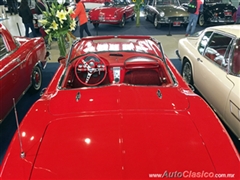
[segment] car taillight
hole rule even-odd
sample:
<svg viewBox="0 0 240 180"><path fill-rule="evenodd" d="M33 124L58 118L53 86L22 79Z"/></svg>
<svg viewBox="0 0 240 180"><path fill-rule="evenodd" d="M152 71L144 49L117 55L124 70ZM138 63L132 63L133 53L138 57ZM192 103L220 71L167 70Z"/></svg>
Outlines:
<svg viewBox="0 0 240 180"><path fill-rule="evenodd" d="M232 16L232 11L226 10L228 11L224 11L224 15L227 16Z"/></svg>

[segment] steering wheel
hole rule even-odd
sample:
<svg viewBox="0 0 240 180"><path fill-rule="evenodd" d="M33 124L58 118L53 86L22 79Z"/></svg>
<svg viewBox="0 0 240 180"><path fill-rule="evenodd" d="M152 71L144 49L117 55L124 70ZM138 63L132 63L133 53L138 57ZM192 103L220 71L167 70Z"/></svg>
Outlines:
<svg viewBox="0 0 240 180"><path fill-rule="evenodd" d="M87 86L94 86L98 85L102 82L103 82L106 77L107 73L106 65L105 61L101 59L98 55L94 54L89 54L86 56L84 56L79 59L76 63L75 68L75 74L78 80L83 84Z"/></svg>

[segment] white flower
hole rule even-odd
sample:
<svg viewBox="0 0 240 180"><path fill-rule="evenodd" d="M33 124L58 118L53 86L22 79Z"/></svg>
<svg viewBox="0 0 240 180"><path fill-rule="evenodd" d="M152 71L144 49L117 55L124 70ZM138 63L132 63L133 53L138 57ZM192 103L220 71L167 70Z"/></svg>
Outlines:
<svg viewBox="0 0 240 180"><path fill-rule="evenodd" d="M58 30L58 24L54 21L53 21L50 27L50 28L54 30Z"/></svg>
<svg viewBox="0 0 240 180"><path fill-rule="evenodd" d="M51 29L47 29L46 31L45 29L46 34L49 34L50 30Z"/></svg>
<svg viewBox="0 0 240 180"><path fill-rule="evenodd" d="M74 12L73 9L72 5L71 7L68 7L68 13L71 14Z"/></svg>
<svg viewBox="0 0 240 180"><path fill-rule="evenodd" d="M74 20L73 20L70 25L70 29L71 31L75 30L76 25L76 21Z"/></svg>
<svg viewBox="0 0 240 180"><path fill-rule="evenodd" d="M56 17L58 17L61 24L63 23L63 20L67 20L67 17L66 17L68 13L64 10L59 11L59 9L56 14Z"/></svg>
<svg viewBox="0 0 240 180"><path fill-rule="evenodd" d="M49 22L45 19L41 19L43 20L38 20L41 24L45 25Z"/></svg>

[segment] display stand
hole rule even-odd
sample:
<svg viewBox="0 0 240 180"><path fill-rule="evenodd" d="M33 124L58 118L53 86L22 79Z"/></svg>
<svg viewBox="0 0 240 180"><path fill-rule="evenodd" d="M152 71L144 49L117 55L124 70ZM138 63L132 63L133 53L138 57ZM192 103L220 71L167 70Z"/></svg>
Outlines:
<svg viewBox="0 0 240 180"><path fill-rule="evenodd" d="M171 31L171 21L169 21L169 30L167 36L172 36Z"/></svg>

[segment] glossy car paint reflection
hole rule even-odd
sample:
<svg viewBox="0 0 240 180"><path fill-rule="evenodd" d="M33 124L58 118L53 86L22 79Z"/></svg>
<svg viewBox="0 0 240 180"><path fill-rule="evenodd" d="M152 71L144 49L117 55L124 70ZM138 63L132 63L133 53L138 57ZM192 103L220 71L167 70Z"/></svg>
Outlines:
<svg viewBox="0 0 240 180"><path fill-rule="evenodd" d="M104 6L102 6L95 8L91 9L88 13L89 20L94 26L96 29L101 23L104 24L118 24L121 26L119 27L124 27L127 20L129 19L134 20L135 14L134 7L135 5L131 3L127 0L118 0L116 1L111 1L113 2L107 1L105 2Z"/></svg>
<svg viewBox="0 0 240 180"><path fill-rule="evenodd" d="M1 48L0 53L0 85L1 83L0 92L0 123L13 107L13 97L16 103L26 91L31 87L31 89L36 91L40 90L42 78L41 73L41 69L45 66L47 55L45 44L43 38L35 38L13 37L7 29L1 24L0 27L0 44Z"/></svg>

